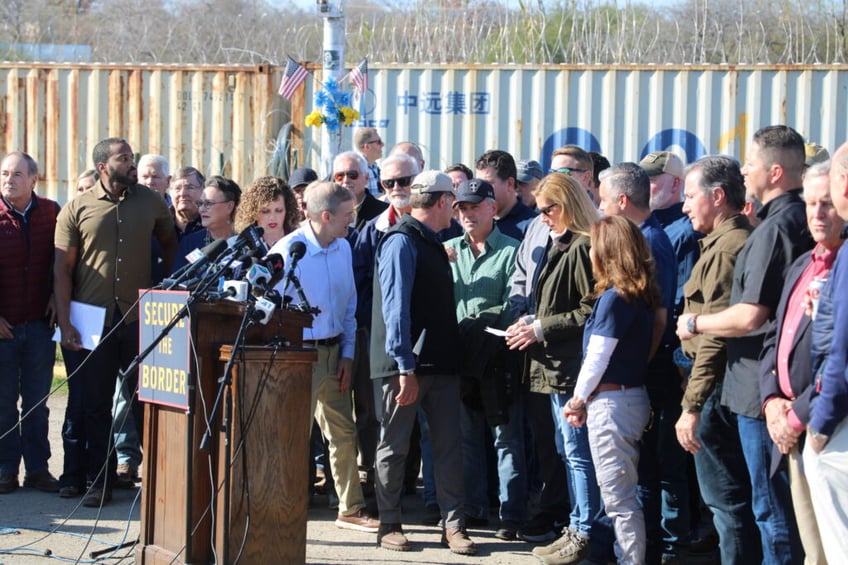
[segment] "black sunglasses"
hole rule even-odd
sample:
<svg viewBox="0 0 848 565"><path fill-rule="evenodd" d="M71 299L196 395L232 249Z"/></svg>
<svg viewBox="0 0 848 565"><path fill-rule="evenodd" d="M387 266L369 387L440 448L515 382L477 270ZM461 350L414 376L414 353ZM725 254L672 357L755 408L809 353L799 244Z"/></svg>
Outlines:
<svg viewBox="0 0 848 565"><path fill-rule="evenodd" d="M380 181L383 187L390 190L394 188L396 184L401 187L410 186L414 178L413 176L406 176L393 179L384 179Z"/></svg>

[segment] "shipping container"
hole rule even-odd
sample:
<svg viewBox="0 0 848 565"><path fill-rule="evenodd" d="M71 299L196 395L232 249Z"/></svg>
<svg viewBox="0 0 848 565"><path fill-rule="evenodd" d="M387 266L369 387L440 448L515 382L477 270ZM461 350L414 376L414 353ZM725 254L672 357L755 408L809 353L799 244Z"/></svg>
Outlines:
<svg viewBox="0 0 848 565"><path fill-rule="evenodd" d="M711 152L743 157L752 133L766 125L784 123L832 151L848 137L848 66L735 66L655 65L624 66L504 65L443 65L421 66L372 64L369 70L369 90L360 102L361 118L356 125L377 127L388 148L399 141L414 140L422 146L428 167L443 168L458 161L471 165L486 149L505 149L518 158L537 159L547 168L553 148L570 143L601 152L613 162L636 161L652 150L672 149L688 162ZM327 172L321 161L321 128L305 127L304 118L313 108L312 95L321 85L320 66L307 65L312 75L289 102L276 94L284 68L266 65L248 66L110 65L88 64L0 63L0 152L26 150L40 163L39 192L65 203L79 173L92 166L90 153L96 141L111 136L126 137L137 153L162 153L174 168L191 164L207 174L225 174L244 186L263 174L288 175L289 167L307 165ZM338 150L350 149L353 127L343 129Z"/></svg>

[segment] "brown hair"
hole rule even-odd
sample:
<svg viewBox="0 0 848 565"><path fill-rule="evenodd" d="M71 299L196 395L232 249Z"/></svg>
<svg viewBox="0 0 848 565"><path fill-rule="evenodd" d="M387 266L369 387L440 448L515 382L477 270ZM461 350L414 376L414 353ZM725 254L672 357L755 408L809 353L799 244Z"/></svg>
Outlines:
<svg viewBox="0 0 848 565"><path fill-rule="evenodd" d="M637 301L642 302L651 310L656 310L661 304L660 293L655 274L655 264L648 244L640 229L632 221L620 216L606 216L594 224L591 229L591 252L593 273L596 280L595 293L597 297L611 286L628 304Z"/></svg>
<svg viewBox="0 0 848 565"><path fill-rule="evenodd" d="M265 176L254 180L245 190L242 195L242 199L236 213L235 224L236 231L241 231L250 225L255 225L259 219L259 215L263 207L267 206L278 198L282 196L286 210L283 229L285 235L296 229L299 222L299 209L293 191L283 179L271 176Z"/></svg>

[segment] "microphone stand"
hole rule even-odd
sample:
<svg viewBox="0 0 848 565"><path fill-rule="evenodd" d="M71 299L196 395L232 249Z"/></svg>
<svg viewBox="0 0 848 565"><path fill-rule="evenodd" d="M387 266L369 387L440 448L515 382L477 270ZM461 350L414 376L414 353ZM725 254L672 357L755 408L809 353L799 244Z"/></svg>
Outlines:
<svg viewBox="0 0 848 565"><path fill-rule="evenodd" d="M206 421L206 429L200 443L199 450L206 450L212 435L212 424L223 399L225 403L225 408L223 413L221 426L224 433L224 446L223 450L224 474L222 485L224 495L223 502L223 516L230 516L230 493L229 488L231 477L230 461L232 448L231 443L232 428L230 421L232 414L232 368L239 349L243 347L244 336L247 330L255 324L254 315L256 311L252 303L248 300L235 340L230 356L226 364L223 375L219 380L219 388L214 403ZM229 525L224 523L223 544L223 555L229 555Z"/></svg>

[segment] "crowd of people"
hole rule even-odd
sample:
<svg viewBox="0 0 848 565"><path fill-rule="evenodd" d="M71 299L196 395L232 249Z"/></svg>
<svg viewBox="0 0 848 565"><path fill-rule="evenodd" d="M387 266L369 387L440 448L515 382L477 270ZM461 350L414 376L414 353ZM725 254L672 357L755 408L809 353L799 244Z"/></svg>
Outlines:
<svg viewBox="0 0 848 565"><path fill-rule="evenodd" d="M707 155L687 165L671 151L655 151L637 162L611 163L603 156L569 144L552 152L550 169L500 150L488 150L473 163L427 170L422 148L412 142L397 143L383 159L384 142L376 129L363 127L354 133L354 149L336 155L327 179L304 167L284 179L266 175L243 188L234 180L183 166L172 173L164 156L145 155L136 163L128 141L108 137L93 148L94 168L80 176L75 196L64 207L37 194L38 166L27 153L9 152L0 163L0 227L5 239L0 270L0 494L18 489L21 459L26 472L23 485L99 506L110 502L113 488L136 488L142 459L137 374L124 374L138 350L137 289L150 287L189 261L192 251L259 225L267 253L279 253L289 264L293 247L306 248L296 272L315 315L302 340L319 353L312 370L313 451L322 466L336 527L375 534L381 547L402 552L413 547L404 530L402 500L423 478L424 523L441 526L441 543L455 554L476 554L469 531L496 521L495 537L536 543L533 553L546 564L592 563L673 564L699 553L725 563L837 563L848 554L848 519L844 516L848 402L844 300L837 290L848 272L839 253L848 219L848 143L830 155L784 125L757 130L742 163L729 156ZM58 325L70 389L63 427L64 469L58 480L48 471L47 408L52 373L53 327ZM107 311L102 341L90 350L71 320L71 301L101 306ZM297 299L298 289L278 284L279 293Z"/></svg>

